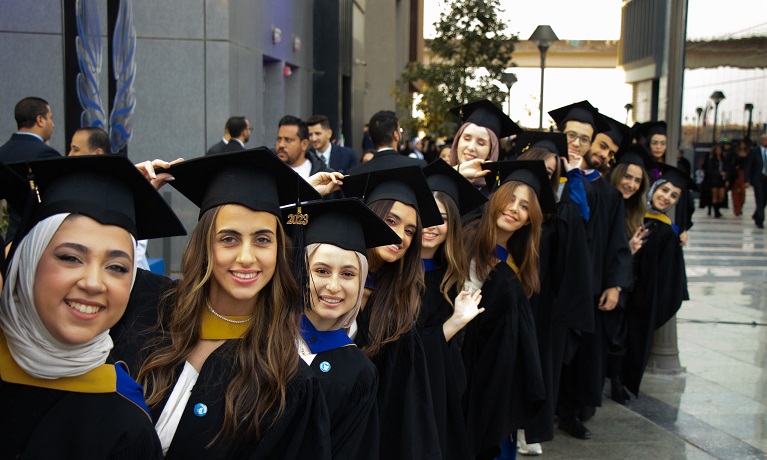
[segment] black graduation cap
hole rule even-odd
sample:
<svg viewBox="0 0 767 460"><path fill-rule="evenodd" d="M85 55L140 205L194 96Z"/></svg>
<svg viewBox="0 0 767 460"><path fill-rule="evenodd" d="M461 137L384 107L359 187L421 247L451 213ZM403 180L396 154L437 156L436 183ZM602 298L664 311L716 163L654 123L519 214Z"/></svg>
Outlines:
<svg viewBox="0 0 767 460"><path fill-rule="evenodd" d="M631 144L618 152L615 157L616 164L632 164L640 167L647 171L650 171L656 168L656 164L647 151L641 144Z"/></svg>
<svg viewBox="0 0 767 460"><path fill-rule="evenodd" d="M642 123L640 129L642 134L647 140L649 142L652 136L657 134L666 135L667 133L667 123L664 121L656 121L654 122L650 122Z"/></svg>
<svg viewBox="0 0 767 460"><path fill-rule="evenodd" d="M491 191L496 187L510 181L520 181L530 186L537 195L543 213L550 214L556 212L556 200L549 180L544 161L540 160L517 160L514 161L488 162L482 165L483 170L490 170L493 172L485 177L488 187Z"/></svg>
<svg viewBox="0 0 767 460"><path fill-rule="evenodd" d="M602 115L609 126L609 129L603 133L611 138L618 147L619 151L628 146L631 142L631 129L626 125L612 118Z"/></svg>
<svg viewBox="0 0 767 460"><path fill-rule="evenodd" d="M361 198L368 205L376 201L386 199L395 200L414 207L419 214L424 228L442 224L443 220L421 168L417 166L405 166L407 167L376 170L365 173L353 175L344 178L342 189L345 196L352 196Z"/></svg>
<svg viewBox="0 0 767 460"><path fill-rule="evenodd" d="M662 163L658 164L660 170L660 178L664 179L683 190L687 189L697 191L698 189L694 182L690 177L690 176L683 171L675 167Z"/></svg>
<svg viewBox="0 0 767 460"><path fill-rule="evenodd" d="M536 147L544 148L554 153L563 158L568 158L567 137L564 133L559 133L540 131L525 131L516 138L516 148L518 156L531 148Z"/></svg>
<svg viewBox="0 0 767 460"><path fill-rule="evenodd" d="M102 224L119 226L127 230L137 239L147 239L185 235L185 229L173 211L150 183L126 157L112 155L95 155L89 156L53 158L9 165L18 173L25 176L37 188L35 196L28 205L33 207L30 218L14 238L19 241L37 222L58 213L74 213L88 216Z"/></svg>
<svg viewBox="0 0 767 460"><path fill-rule="evenodd" d="M471 211L477 208L488 200L479 190L444 161L442 159L438 159L422 169L426 177L429 187L433 191L438 191L443 192L450 196L455 202L462 216Z"/></svg>
<svg viewBox="0 0 767 460"><path fill-rule="evenodd" d="M515 134L519 134L524 131L514 122L498 107L487 99L483 99L449 109L449 111L459 117L461 124L470 122L489 129L495 133L498 140L505 138Z"/></svg>
<svg viewBox="0 0 767 460"><path fill-rule="evenodd" d="M292 169L266 147L201 157L175 164L166 171L176 179L169 183L200 208L200 217L208 210L214 207L227 204L238 204L255 211L265 211L280 217L280 205L290 204L302 201L321 199L321 195Z"/></svg>
<svg viewBox="0 0 767 460"><path fill-rule="evenodd" d="M308 221L304 229L305 244L320 243L331 244L347 250L351 250L364 254L368 248L400 243L401 239L392 229L360 200L356 198L345 198L333 200L320 200L301 204L301 212L308 216ZM296 215L297 205L282 208L283 224L288 221L290 215ZM296 227L292 225L284 225L290 234Z"/></svg>
<svg viewBox="0 0 767 460"><path fill-rule="evenodd" d="M560 131L564 131L566 121L576 121L589 124L594 128L594 134L607 131L611 128L601 114L586 100L578 102L548 112L551 117L556 123Z"/></svg>

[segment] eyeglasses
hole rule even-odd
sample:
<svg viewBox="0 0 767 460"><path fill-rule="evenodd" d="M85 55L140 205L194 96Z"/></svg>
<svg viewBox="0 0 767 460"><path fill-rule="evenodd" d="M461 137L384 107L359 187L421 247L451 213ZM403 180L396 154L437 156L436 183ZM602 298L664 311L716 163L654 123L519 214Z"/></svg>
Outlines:
<svg viewBox="0 0 767 460"><path fill-rule="evenodd" d="M567 137L568 143L574 142L576 139L580 141L580 144L584 145L589 145L591 142L591 137L584 135L580 135L573 131L568 131L564 133Z"/></svg>

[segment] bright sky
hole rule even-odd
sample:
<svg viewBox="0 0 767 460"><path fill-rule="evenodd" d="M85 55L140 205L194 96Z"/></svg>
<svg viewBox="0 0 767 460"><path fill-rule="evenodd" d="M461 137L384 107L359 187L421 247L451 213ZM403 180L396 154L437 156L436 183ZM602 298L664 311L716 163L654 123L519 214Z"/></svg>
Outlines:
<svg viewBox="0 0 767 460"><path fill-rule="evenodd" d="M561 40L617 40L620 36L622 0L542 0L536 1L502 0L501 18L509 24L509 31L518 35L521 40L527 39L539 24L549 24ZM619 69L547 69L545 77L544 111L587 98L604 113L620 121L625 121L626 113L623 105L631 101L631 86L625 83L625 74ZM719 0L688 0L688 39L693 39L734 36L767 35L767 18L764 14L764 0L728 0L726 9ZM519 81L511 88L511 118L527 127L537 127L539 114L537 109L540 90L540 69L514 68ZM440 12L450 3L445 0L424 0L424 37L429 38L434 35L434 22L438 21ZM578 81L577 87L573 87L573 81ZM544 116L544 127L548 117ZM719 72L713 69L707 72Z"/></svg>

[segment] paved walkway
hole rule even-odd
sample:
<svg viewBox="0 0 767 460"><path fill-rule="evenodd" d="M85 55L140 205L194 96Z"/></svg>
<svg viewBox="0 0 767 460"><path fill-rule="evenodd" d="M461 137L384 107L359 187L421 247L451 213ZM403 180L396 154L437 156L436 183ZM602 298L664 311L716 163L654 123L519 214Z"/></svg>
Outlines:
<svg viewBox="0 0 767 460"><path fill-rule="evenodd" d="M705 210L697 209L685 254L691 300L684 303L678 315L678 340L681 364L687 371L677 375L645 374L640 397L624 408L605 397L603 406L587 424L593 434L591 440L581 442L558 430L555 440L543 445L545 459L767 459L767 230L757 230L749 216L753 211L753 196L750 189L743 217L733 217L731 210L724 210L725 217L718 219L707 216Z"/></svg>

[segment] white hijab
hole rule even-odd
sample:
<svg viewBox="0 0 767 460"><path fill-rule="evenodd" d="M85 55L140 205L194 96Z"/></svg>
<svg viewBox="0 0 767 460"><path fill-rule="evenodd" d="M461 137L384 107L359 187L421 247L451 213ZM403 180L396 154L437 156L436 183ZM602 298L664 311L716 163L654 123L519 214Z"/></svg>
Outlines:
<svg viewBox="0 0 767 460"><path fill-rule="evenodd" d="M51 379L81 375L105 363L109 352L114 345L107 331L101 333L89 342L81 345L73 345L61 343L45 328L36 310L33 299L33 290L37 267L43 253L60 226L70 214L57 214L41 221L21 240L11 261L0 299L0 326L4 334L11 354L17 364L28 374L36 378ZM131 290L136 276L136 261L134 256ZM135 254L135 240L131 235Z"/></svg>

